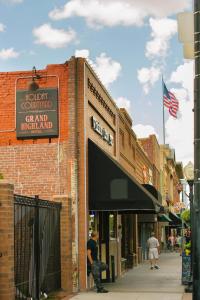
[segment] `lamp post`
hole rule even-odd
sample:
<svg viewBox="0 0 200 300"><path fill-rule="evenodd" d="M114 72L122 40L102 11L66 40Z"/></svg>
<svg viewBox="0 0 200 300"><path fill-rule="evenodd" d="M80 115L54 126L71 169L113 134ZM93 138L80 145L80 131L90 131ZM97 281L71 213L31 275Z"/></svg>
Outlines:
<svg viewBox="0 0 200 300"><path fill-rule="evenodd" d="M190 219L191 237L191 247L192 245L191 254L191 258L190 277L190 281L188 285L185 290L187 292L192 292L193 290L193 271L194 253L194 236L195 230L194 221L193 202L193 194L194 176L194 166L192 162L190 162L185 166L184 170L184 174L186 179L189 186L189 193L190 211Z"/></svg>
<svg viewBox="0 0 200 300"><path fill-rule="evenodd" d="M200 300L200 241L199 243L200 235L200 0L194 0L194 44L195 66L194 93L194 204L193 202L194 210L193 208L194 214L194 226L195 230L193 235L194 237L194 243L193 250L194 248L193 271L193 300Z"/></svg>
<svg viewBox="0 0 200 300"><path fill-rule="evenodd" d="M193 23L193 33L191 34L192 30L188 31L189 35L185 40L185 42L194 42L193 51L190 51L192 54L185 58L194 58L195 67L194 90L194 153L194 190L193 213L193 221L195 229L193 233L193 296L193 300L200 300L200 245L199 241L200 237L200 0L193 0L193 21L190 25Z"/></svg>

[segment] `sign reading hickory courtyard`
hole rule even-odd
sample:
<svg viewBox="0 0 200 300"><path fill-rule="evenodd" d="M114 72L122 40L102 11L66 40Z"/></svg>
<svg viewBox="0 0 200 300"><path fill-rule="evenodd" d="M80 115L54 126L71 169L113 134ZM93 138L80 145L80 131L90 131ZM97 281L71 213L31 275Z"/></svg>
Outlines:
<svg viewBox="0 0 200 300"><path fill-rule="evenodd" d="M40 89L35 92L31 92L27 90L18 90L16 96L16 120L17 138L47 137L53 137L58 136L58 93L57 89Z"/></svg>

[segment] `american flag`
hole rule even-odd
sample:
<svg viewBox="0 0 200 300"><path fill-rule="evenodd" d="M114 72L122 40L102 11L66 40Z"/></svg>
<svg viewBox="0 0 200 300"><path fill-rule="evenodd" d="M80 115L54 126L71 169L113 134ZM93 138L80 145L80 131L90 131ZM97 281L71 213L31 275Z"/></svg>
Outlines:
<svg viewBox="0 0 200 300"><path fill-rule="evenodd" d="M177 118L177 112L179 109L179 103L174 94L167 89L165 84L163 81L163 100L164 106L168 108L170 115L174 117L175 118Z"/></svg>

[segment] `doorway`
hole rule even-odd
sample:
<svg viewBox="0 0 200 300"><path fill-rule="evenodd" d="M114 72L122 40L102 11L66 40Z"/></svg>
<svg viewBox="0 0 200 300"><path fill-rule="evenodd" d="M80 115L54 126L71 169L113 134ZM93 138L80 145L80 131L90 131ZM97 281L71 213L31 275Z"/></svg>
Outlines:
<svg viewBox="0 0 200 300"><path fill-rule="evenodd" d="M115 264L116 266L117 248L117 213L109 212L99 212L99 252L100 260L108 265L108 269L106 271L102 272L102 281L107 282L114 281L116 276L116 269Z"/></svg>

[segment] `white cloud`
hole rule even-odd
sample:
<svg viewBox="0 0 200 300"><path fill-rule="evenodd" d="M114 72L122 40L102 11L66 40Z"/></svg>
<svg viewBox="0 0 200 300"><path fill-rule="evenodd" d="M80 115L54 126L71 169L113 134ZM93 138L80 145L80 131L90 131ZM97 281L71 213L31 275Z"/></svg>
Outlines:
<svg viewBox="0 0 200 300"><path fill-rule="evenodd" d="M148 41L146 45L146 54L145 52L146 57L150 58L161 57L165 57L167 54L169 47L169 43L171 38L176 34L177 30L177 21L169 18L157 19L150 18L149 22L151 29L151 34L152 40Z"/></svg>
<svg viewBox="0 0 200 300"><path fill-rule="evenodd" d="M79 50L75 50L75 57L80 57L85 58L90 65L95 69L95 66L92 60L89 58L90 52L88 49L83 49Z"/></svg>
<svg viewBox="0 0 200 300"><path fill-rule="evenodd" d="M156 0L133 0L68 0L64 6L56 8L49 13L50 18L54 20L66 19L72 17L76 16L85 18L88 25L95 28L96 27L107 26L111 27L120 25L125 26L132 26L134 25L139 26L143 24L145 18L150 16L157 17L166 17L188 8L190 4L188 0L170 0L166 1Z"/></svg>
<svg viewBox="0 0 200 300"><path fill-rule="evenodd" d="M155 83L159 78L161 73L161 72L160 68L154 67L153 66L149 68L142 68L138 70L137 71L137 77L139 81L143 86L144 93L147 94L148 94L150 89Z"/></svg>
<svg viewBox="0 0 200 300"><path fill-rule="evenodd" d="M4 24L0 23L0 32L4 32L6 27Z"/></svg>
<svg viewBox="0 0 200 300"><path fill-rule="evenodd" d="M95 71L96 73L99 77L102 83L108 88L110 84L114 82L119 76L122 68L119 62L118 62L114 60L105 53L101 53L100 56L96 57L94 61L89 58L90 53L88 49L84 49L80 50L76 50L75 52L75 56L77 57L81 57L86 58L89 63Z"/></svg>
<svg viewBox="0 0 200 300"><path fill-rule="evenodd" d="M170 82L177 83L181 84L183 88L187 91L189 98L189 99L193 99L193 81L194 75L193 68L193 62L191 61L185 61L184 64L177 67L176 71L172 72L170 79Z"/></svg>
<svg viewBox="0 0 200 300"><path fill-rule="evenodd" d="M175 148L176 152L176 159L181 161L185 164L187 164L189 160L193 160L193 136L194 132L193 121L193 111L192 113L193 105L193 75L194 77L193 68L193 63L192 61L186 62L179 66L177 68L171 75L170 81L173 83L177 83L180 84L180 88L173 89L171 90L176 96L179 101L180 111L180 118L176 119L169 117L166 123L166 142L170 144L170 146Z"/></svg>
<svg viewBox="0 0 200 300"><path fill-rule="evenodd" d="M130 111L131 105L131 101L124 97L120 97L116 99L115 100L115 101L118 107L121 108L125 108L129 113Z"/></svg>
<svg viewBox="0 0 200 300"><path fill-rule="evenodd" d="M101 53L99 57L96 57L96 61L93 65L97 74L100 78L103 84L107 87L119 77L122 68L120 64L120 63L107 56L106 53Z"/></svg>
<svg viewBox="0 0 200 300"><path fill-rule="evenodd" d="M79 50L76 50L75 53L75 57L80 57L88 59L89 57L90 52L89 51L88 49L83 49Z"/></svg>
<svg viewBox="0 0 200 300"><path fill-rule="evenodd" d="M149 93L150 89L156 82L160 78L163 61L160 58L164 59L167 55L170 44L170 40L177 31L177 21L167 18L158 19L150 18L149 20L149 24L151 28L151 35L152 39L146 43L146 47L145 52L146 58L153 59L152 66L148 68L142 68L137 71L137 76L140 83L142 84L144 92L146 95ZM159 61L155 60L159 57Z"/></svg>
<svg viewBox="0 0 200 300"><path fill-rule="evenodd" d="M66 47L67 45L76 40L76 33L74 30L70 29L66 30L53 28L50 24L44 24L39 27L33 29L33 34L36 38L35 43L38 44L42 44L48 47L53 49Z"/></svg>
<svg viewBox="0 0 200 300"><path fill-rule="evenodd" d="M150 135L155 134L158 140L159 138L159 137L157 133L156 132L154 127L150 125L136 124L138 125L133 126L133 129L136 134L138 138L145 138L149 136Z"/></svg>
<svg viewBox="0 0 200 300"><path fill-rule="evenodd" d="M4 60L12 58L17 58L19 56L19 52L17 52L13 49L15 48L6 48L8 49L4 49L0 50L0 59Z"/></svg>

